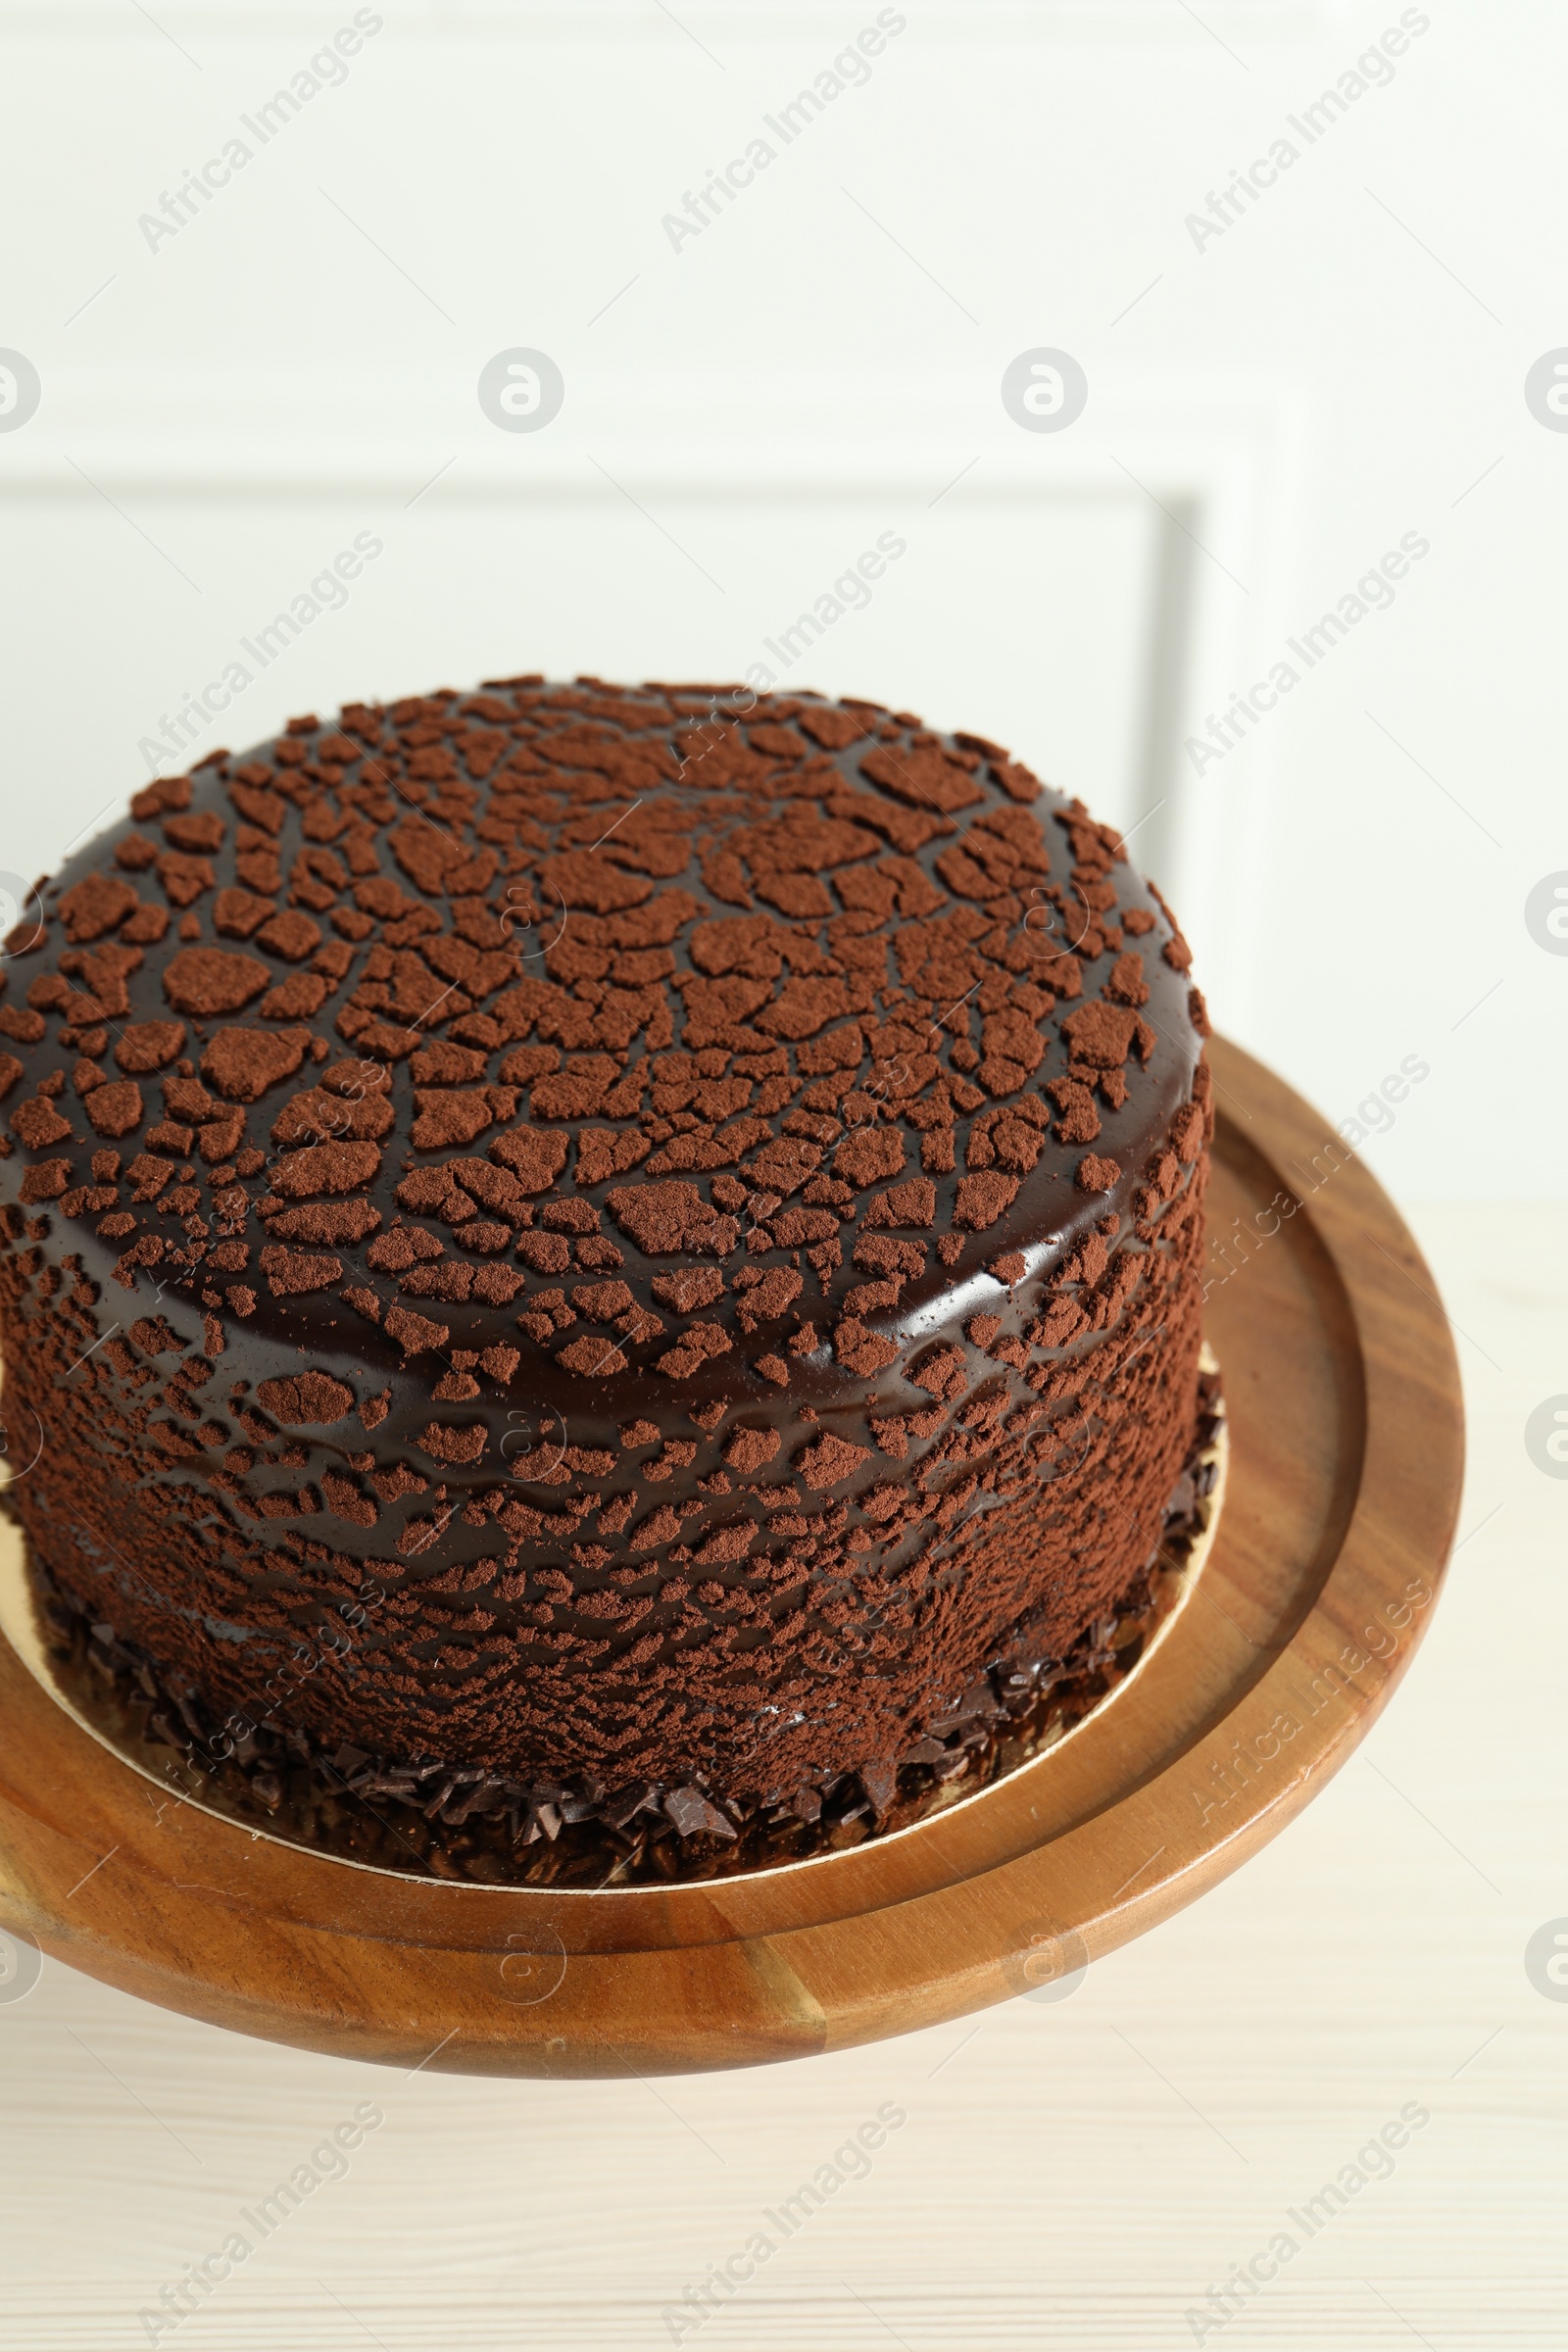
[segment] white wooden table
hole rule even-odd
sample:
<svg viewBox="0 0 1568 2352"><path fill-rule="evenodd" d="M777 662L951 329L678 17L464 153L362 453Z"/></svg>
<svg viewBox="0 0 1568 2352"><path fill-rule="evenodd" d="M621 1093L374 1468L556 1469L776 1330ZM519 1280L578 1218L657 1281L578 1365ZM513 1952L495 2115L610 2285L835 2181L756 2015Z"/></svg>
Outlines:
<svg viewBox="0 0 1568 2352"><path fill-rule="evenodd" d="M1568 1212L1514 1207L1414 1213L1458 1326L1473 1446L1460 1548L1441 1610L1403 1689L1357 1757L1277 1842L1210 1897L1099 1966L1066 2001L1017 2001L963 2024L846 2055L735 2075L618 2084L529 2084L399 2076L249 2042L135 2003L51 1963L26 1998L0 2006L0 2348L7 2352L103 2352L153 2340L139 2315L240 2229L256 2250L158 2342L239 2348L661 2346L967 2348L1137 2350L1223 2340L1227 2352L1269 2346L1535 2348L1567 2343L1568 2010L1527 1981L1523 1951L1535 1930L1567 1911L1568 1727L1559 1693L1568 1618L1562 1564L1568 1487L1537 1472L1521 1443L1529 1410L1567 1384L1560 1336L1568 1296ZM243 2219L367 2101L385 2118L267 2237ZM906 2117L803 2225L786 2233L778 2209L887 2104ZM1308 2204L1407 2106L1429 2115L1395 2157L1310 2230ZM680 2298L761 2231L774 2249L700 2325ZM1242 2264L1279 2273L1220 2325L1205 2295ZM1490 1278L1481 1258L1501 1214L1510 1274Z"/></svg>

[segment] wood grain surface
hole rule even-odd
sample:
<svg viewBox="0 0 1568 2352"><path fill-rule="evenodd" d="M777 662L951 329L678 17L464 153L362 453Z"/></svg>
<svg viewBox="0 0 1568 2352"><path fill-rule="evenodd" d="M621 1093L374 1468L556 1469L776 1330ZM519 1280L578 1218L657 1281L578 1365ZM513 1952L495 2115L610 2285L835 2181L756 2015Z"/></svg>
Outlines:
<svg viewBox="0 0 1568 2352"><path fill-rule="evenodd" d="M1462 1449L1458 1378L1446 1322L1415 1242L1373 1180L1299 1099L1257 1063L1221 1042L1207 1335L1223 1366L1233 1446L1228 1500L1195 1598L1128 1688L1067 1741L986 1793L893 1839L780 1872L701 1886L587 1893L434 1885L324 1861L156 1794L141 1776L105 1754L0 1644L0 1916L77 1970L210 2023L345 2057L460 2073L647 2077L813 2055L941 2022L1022 1992L1048 1999L1078 1982L1082 1967L1189 1903L1269 1840L1344 1762L1378 1714L1431 1619L1457 1512Z"/></svg>

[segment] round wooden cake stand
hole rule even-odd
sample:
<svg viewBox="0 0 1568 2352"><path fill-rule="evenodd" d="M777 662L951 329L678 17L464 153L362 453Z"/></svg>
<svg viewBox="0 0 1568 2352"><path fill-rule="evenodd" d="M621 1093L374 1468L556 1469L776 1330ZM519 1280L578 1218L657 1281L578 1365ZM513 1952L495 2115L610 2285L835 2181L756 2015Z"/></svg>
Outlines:
<svg viewBox="0 0 1568 2352"><path fill-rule="evenodd" d="M1192 1596L1124 1686L1056 1746L973 1797L882 1841L769 1872L684 1886L574 1891L507 1888L416 1879L318 1856L186 1803L103 1748L0 1637L0 1918L63 1961L149 2000L253 2034L342 2056L463 2073L595 2077L699 2071L813 2054L926 2026L1030 1990L1048 1998L1084 1965L1193 1900L1275 1836L1350 1753L1391 1694L1431 1617L1453 1530L1462 1471L1462 1417L1455 1356L1432 1278L1396 1210L1315 1111L1240 1049L1213 1041L1218 1095L1206 1334L1223 1369L1231 1446L1225 1506Z"/></svg>

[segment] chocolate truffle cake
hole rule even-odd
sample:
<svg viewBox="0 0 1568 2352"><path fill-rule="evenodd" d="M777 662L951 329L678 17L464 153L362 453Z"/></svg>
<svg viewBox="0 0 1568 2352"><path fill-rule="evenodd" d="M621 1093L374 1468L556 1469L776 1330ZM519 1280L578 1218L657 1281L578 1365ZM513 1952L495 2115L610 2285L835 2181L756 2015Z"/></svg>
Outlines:
<svg viewBox="0 0 1568 2352"><path fill-rule="evenodd" d="M487 1818L517 1845L582 1834L700 1859L759 1820L891 1819L903 1772L939 1765L1032 1698L1146 1570L1195 1441L1209 1081L1187 944L1113 834L990 743L858 702L527 677L293 721L279 739L138 792L128 818L74 857L10 939L0 1007L5 1417L18 1476L9 1496L59 1626L79 1623L106 1667L132 1675L204 1757L232 1756L271 1804L291 1759L450 1828Z"/></svg>

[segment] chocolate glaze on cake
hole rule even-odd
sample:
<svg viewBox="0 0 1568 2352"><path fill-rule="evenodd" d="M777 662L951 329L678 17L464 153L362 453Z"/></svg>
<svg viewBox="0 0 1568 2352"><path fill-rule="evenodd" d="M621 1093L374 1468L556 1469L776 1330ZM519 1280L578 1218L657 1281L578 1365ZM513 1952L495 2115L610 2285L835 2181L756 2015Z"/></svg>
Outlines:
<svg viewBox="0 0 1568 2352"><path fill-rule="evenodd" d="M1192 1454L1167 1508L1155 1565L1136 1576L1110 1614L1087 1627L1063 1659L1029 1663L1015 1656L976 1681L888 1776L872 1766L771 1807L728 1801L722 1813L696 1789L662 1789L650 1782L591 1794L583 1785L519 1784L476 1767L380 1762L346 1743L318 1746L295 1725L283 1733L259 1722L237 1742L207 1720L188 1691L172 1692L146 1656L63 1599L34 1560L37 1612L53 1687L119 1751L181 1796L287 1842L407 1875L569 1888L646 1885L746 1874L834 1855L869 1838L915 1826L1019 1768L1093 1713L1127 1681L1189 1592L1217 1504L1223 1412L1216 1370L1200 1372L1200 1408ZM704 1829L705 1809L724 1826Z"/></svg>
<svg viewBox="0 0 1568 2352"><path fill-rule="evenodd" d="M869 704L528 678L294 722L282 739L140 792L130 817L74 858L12 939L1 1011L4 1408L14 1465L42 1449L10 1497L55 1592L242 1748L259 1724L358 1764L441 1766L612 1816L633 1801L719 1838L757 1804L810 1808L854 1773L881 1815L898 1767L987 1675L1065 1657L1149 1562L1195 1432L1208 1080L1186 943L1114 836L980 737L942 738Z"/></svg>

